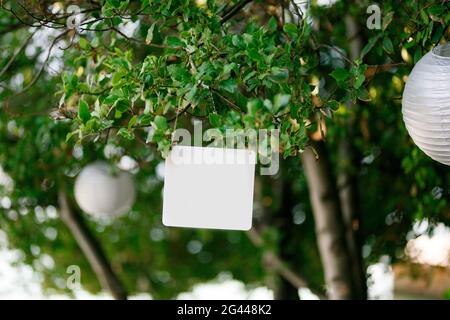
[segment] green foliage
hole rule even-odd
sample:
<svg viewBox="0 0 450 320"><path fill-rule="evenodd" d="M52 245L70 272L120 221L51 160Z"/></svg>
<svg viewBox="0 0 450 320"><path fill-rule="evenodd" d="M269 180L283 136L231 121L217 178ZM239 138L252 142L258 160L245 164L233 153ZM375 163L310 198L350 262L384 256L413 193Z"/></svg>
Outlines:
<svg viewBox="0 0 450 320"><path fill-rule="evenodd" d="M450 290L449 290L444 293L444 297L443 298L447 300L450 300Z"/></svg>

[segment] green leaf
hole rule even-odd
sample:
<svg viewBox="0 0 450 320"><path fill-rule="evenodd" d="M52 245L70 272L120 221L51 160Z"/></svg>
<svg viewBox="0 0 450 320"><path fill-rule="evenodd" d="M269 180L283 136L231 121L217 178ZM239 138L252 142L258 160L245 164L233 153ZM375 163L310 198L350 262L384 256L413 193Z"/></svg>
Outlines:
<svg viewBox="0 0 450 320"><path fill-rule="evenodd" d="M265 99L263 102L263 104L269 112L273 113L274 112L274 108L273 104L269 99Z"/></svg>
<svg viewBox="0 0 450 320"><path fill-rule="evenodd" d="M438 43L442 37L443 35L443 30L442 26L439 25L436 29L436 31L435 31L433 36L431 40L432 43Z"/></svg>
<svg viewBox="0 0 450 320"><path fill-rule="evenodd" d="M381 33L376 36L371 38L370 38L368 42L365 46L361 52L360 57L361 61L365 55L367 55L368 52L370 52L378 40L381 36Z"/></svg>
<svg viewBox="0 0 450 320"><path fill-rule="evenodd" d="M174 65L169 65L167 69L171 77L175 80L182 83L188 82L190 78L190 74L188 70L183 66L178 64L172 64Z"/></svg>
<svg viewBox="0 0 450 320"><path fill-rule="evenodd" d="M114 105L114 104L120 97L117 95L112 94L112 95L107 96L103 102L107 105Z"/></svg>
<svg viewBox="0 0 450 320"><path fill-rule="evenodd" d="M126 112L131 107L131 103L130 101L126 99L120 98L114 104L114 108L115 106L116 110L122 113Z"/></svg>
<svg viewBox="0 0 450 320"><path fill-rule="evenodd" d="M269 20L267 24L269 30L272 32L276 31L277 27L277 20L272 16Z"/></svg>
<svg viewBox="0 0 450 320"><path fill-rule="evenodd" d="M239 48L243 46L244 44L242 39L238 34L237 36L236 34L232 36L232 43L234 47Z"/></svg>
<svg viewBox="0 0 450 320"><path fill-rule="evenodd" d="M165 158L168 156L171 146L171 144L170 140L166 139L162 139L164 140L161 140L157 143L158 147L158 149L157 150L161 152L162 157Z"/></svg>
<svg viewBox="0 0 450 320"><path fill-rule="evenodd" d="M252 43L254 39L253 35L246 33L245 32L242 36L243 42L248 46Z"/></svg>
<svg viewBox="0 0 450 320"><path fill-rule="evenodd" d="M236 63L232 62L234 63L225 64L223 67L223 72L224 74L228 74L237 66Z"/></svg>
<svg viewBox="0 0 450 320"><path fill-rule="evenodd" d="M119 0L107 0L107 3L111 6L115 8L119 8L121 3L121 1Z"/></svg>
<svg viewBox="0 0 450 320"><path fill-rule="evenodd" d="M384 16L382 25L382 29L384 32L392 21L393 19L394 13L395 12L391 11Z"/></svg>
<svg viewBox="0 0 450 320"><path fill-rule="evenodd" d="M258 110L262 109L263 104L261 100L257 99L253 99L247 102L247 110L248 114L254 116Z"/></svg>
<svg viewBox="0 0 450 320"><path fill-rule="evenodd" d="M262 56L257 48L251 48L247 50L247 55L251 60L259 62L260 60L261 62L263 58Z"/></svg>
<svg viewBox="0 0 450 320"><path fill-rule="evenodd" d="M268 78L274 82L282 82L287 80L289 76L289 72L288 69L284 68L276 67L272 67Z"/></svg>
<svg viewBox="0 0 450 320"><path fill-rule="evenodd" d="M186 96L186 100L190 102L194 102L194 100L196 96L198 90L197 86L193 86L188 92Z"/></svg>
<svg viewBox="0 0 450 320"><path fill-rule="evenodd" d="M362 87L358 89L357 94L357 98L362 101L370 101L370 97L368 91L363 87Z"/></svg>
<svg viewBox="0 0 450 320"><path fill-rule="evenodd" d="M354 86L355 89L359 89L362 85L365 80L365 77L364 73L360 73L356 75L353 86Z"/></svg>
<svg viewBox="0 0 450 320"><path fill-rule="evenodd" d="M300 110L300 105L298 104L292 104L290 110L290 114L292 118L297 119L299 110Z"/></svg>
<svg viewBox="0 0 450 320"><path fill-rule="evenodd" d="M112 64L115 68L120 70L121 67L125 69L126 70L131 70L131 64L128 58L122 57L117 57L112 60Z"/></svg>
<svg viewBox="0 0 450 320"><path fill-rule="evenodd" d="M143 114L138 117L138 121L137 121L140 125L145 126L151 124L151 122L153 119L153 117L151 115L147 114Z"/></svg>
<svg viewBox="0 0 450 320"><path fill-rule="evenodd" d="M99 125L98 118L92 118L86 122L85 125L85 131L88 132L94 132L98 130L99 129Z"/></svg>
<svg viewBox="0 0 450 320"><path fill-rule="evenodd" d="M416 44L415 40L411 40L411 41L405 43L403 47L406 49L416 46Z"/></svg>
<svg viewBox="0 0 450 320"><path fill-rule="evenodd" d="M414 53L413 60L414 60L414 64L416 64L422 57L422 51L421 47L417 47Z"/></svg>
<svg viewBox="0 0 450 320"><path fill-rule="evenodd" d="M235 79L231 78L228 78L227 80L221 82L219 85L220 88L230 93L234 93L236 91L237 87L237 85Z"/></svg>
<svg viewBox="0 0 450 320"><path fill-rule="evenodd" d="M167 119L163 116L157 115L154 119L155 130L156 129L160 131L166 131L168 128L168 124Z"/></svg>
<svg viewBox="0 0 450 320"><path fill-rule="evenodd" d="M126 128L120 128L118 132L117 133L118 136L121 136L129 140L133 140L135 136L134 137L134 133Z"/></svg>
<svg viewBox="0 0 450 320"><path fill-rule="evenodd" d="M80 49L81 48L85 50L89 48L89 44L87 40L83 37L80 37L79 42Z"/></svg>
<svg viewBox="0 0 450 320"><path fill-rule="evenodd" d="M88 104L82 99L80 99L79 102L78 115L84 124L85 123L91 118L91 114L90 113Z"/></svg>
<svg viewBox="0 0 450 320"><path fill-rule="evenodd" d="M341 104L337 101L335 100L331 100L327 102L327 104L328 108L329 108L334 111L338 110L340 105Z"/></svg>
<svg viewBox="0 0 450 320"><path fill-rule="evenodd" d="M221 126L221 117L216 113L212 113L208 115L209 121L212 127L217 128Z"/></svg>
<svg viewBox="0 0 450 320"><path fill-rule="evenodd" d="M103 16L108 17L112 17L114 14L114 7L110 4L107 2L106 4L102 6L102 12Z"/></svg>
<svg viewBox="0 0 450 320"><path fill-rule="evenodd" d="M77 89L79 81L78 77L74 74L68 75L69 74L64 74L63 77L63 86L66 97L64 98L68 99L73 93Z"/></svg>
<svg viewBox="0 0 450 320"><path fill-rule="evenodd" d="M348 79L351 75L350 71L347 70L343 68L336 68L330 75L339 83L344 81Z"/></svg>
<svg viewBox="0 0 450 320"><path fill-rule="evenodd" d="M113 73L112 81L112 85L115 86L117 86L120 82L124 75L124 73L120 71Z"/></svg>
<svg viewBox="0 0 450 320"><path fill-rule="evenodd" d="M392 42L389 37L384 37L383 40L383 48L386 52L390 54L394 53L394 47Z"/></svg>
<svg viewBox="0 0 450 320"><path fill-rule="evenodd" d="M286 23L285 25L284 23L283 29L289 36L293 38L297 37L298 34L298 30L296 25L292 23Z"/></svg>
<svg viewBox="0 0 450 320"><path fill-rule="evenodd" d="M71 138L75 135L79 134L79 130L74 130L76 131L72 131L68 133L67 134L65 140L66 143L70 141Z"/></svg>
<svg viewBox="0 0 450 320"><path fill-rule="evenodd" d="M429 20L428 14L427 14L423 8L422 10L421 8L420 13L421 18L425 24L428 24Z"/></svg>
<svg viewBox="0 0 450 320"><path fill-rule="evenodd" d="M277 94L274 98L274 112L278 112L279 110L287 105L288 105L289 101L290 101L291 95L287 94Z"/></svg>
<svg viewBox="0 0 450 320"><path fill-rule="evenodd" d="M129 130L131 128L137 123L138 117L139 116L135 115L129 120L128 125Z"/></svg>
<svg viewBox="0 0 450 320"><path fill-rule="evenodd" d="M184 44L182 40L177 37L172 36L168 36L166 39L167 46L168 45L174 47L180 47L184 46Z"/></svg>
<svg viewBox="0 0 450 320"><path fill-rule="evenodd" d="M447 10L444 5L434 5L428 8L428 13L432 15L439 16L440 16Z"/></svg>

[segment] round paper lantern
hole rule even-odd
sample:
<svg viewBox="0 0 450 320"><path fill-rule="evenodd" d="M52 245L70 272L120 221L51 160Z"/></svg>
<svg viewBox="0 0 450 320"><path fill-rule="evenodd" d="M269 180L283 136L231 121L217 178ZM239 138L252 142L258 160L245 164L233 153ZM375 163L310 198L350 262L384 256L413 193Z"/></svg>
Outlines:
<svg viewBox="0 0 450 320"><path fill-rule="evenodd" d="M128 172L122 171L115 173L111 172L111 168L107 163L101 162L94 162L84 168L77 177L75 183L75 188L74 192L76 201L82 210L89 214L96 216L105 216L116 217L125 213L130 209L134 202L135 196L135 187L131 176Z"/></svg>
<svg viewBox="0 0 450 320"><path fill-rule="evenodd" d="M433 159L443 164L450 165L450 43L438 46L424 56L414 67L407 81L403 95L402 104L402 108L403 118L407 129L414 142L422 151Z"/></svg>

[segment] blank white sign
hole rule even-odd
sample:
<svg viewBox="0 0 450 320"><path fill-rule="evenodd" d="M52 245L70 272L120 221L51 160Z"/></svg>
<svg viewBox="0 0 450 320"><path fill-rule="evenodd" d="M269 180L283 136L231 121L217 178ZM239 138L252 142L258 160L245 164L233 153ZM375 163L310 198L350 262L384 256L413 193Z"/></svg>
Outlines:
<svg viewBox="0 0 450 320"><path fill-rule="evenodd" d="M175 146L166 159L164 173L163 222L165 226L236 230L249 230L252 225L253 193L256 156L255 152L244 149L234 149L182 146Z"/></svg>

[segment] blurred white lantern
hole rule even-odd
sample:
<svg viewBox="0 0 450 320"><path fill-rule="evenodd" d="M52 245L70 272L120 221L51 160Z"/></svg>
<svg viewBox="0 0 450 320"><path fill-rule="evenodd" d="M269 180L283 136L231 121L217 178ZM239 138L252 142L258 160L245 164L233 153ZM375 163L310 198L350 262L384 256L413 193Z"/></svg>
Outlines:
<svg viewBox="0 0 450 320"><path fill-rule="evenodd" d="M450 165L450 43L437 46L420 60L413 69L409 77L404 90L402 102L402 108L403 118L407 129L414 142L422 151L433 159L446 165Z"/></svg>
<svg viewBox="0 0 450 320"><path fill-rule="evenodd" d="M86 166L80 173L76 179L74 192L76 201L82 210L89 214L96 216L104 216L117 217L127 212L133 204L135 199L135 187L131 175L127 172L119 170L116 174L111 171L111 167L106 162L95 162Z"/></svg>

